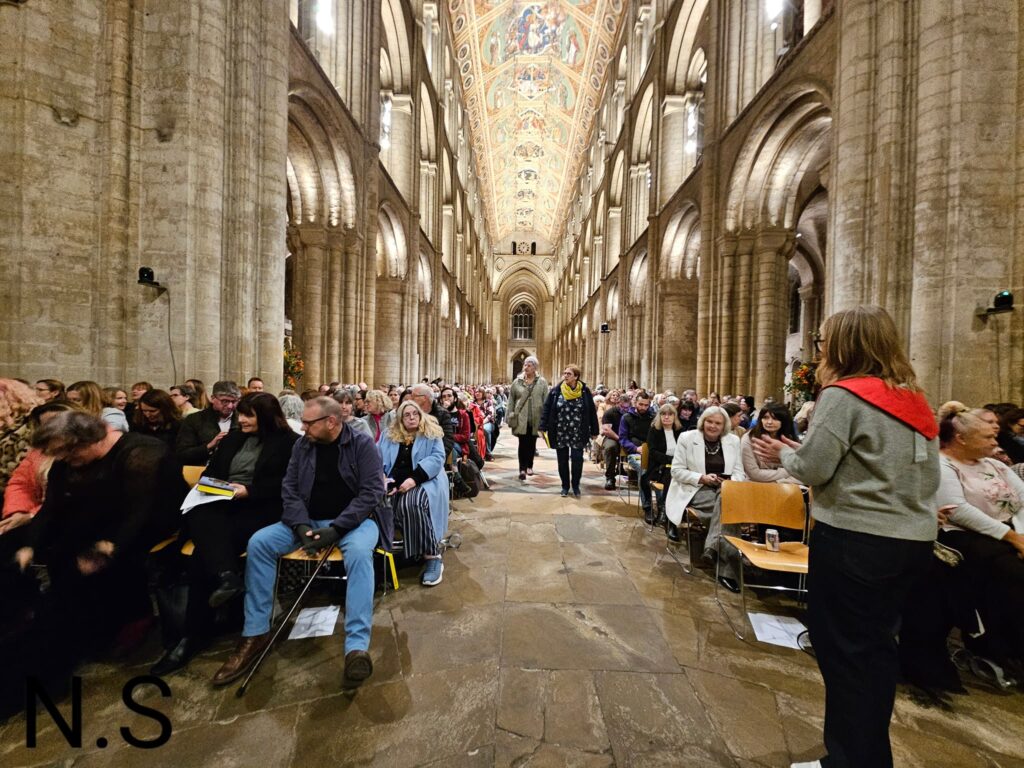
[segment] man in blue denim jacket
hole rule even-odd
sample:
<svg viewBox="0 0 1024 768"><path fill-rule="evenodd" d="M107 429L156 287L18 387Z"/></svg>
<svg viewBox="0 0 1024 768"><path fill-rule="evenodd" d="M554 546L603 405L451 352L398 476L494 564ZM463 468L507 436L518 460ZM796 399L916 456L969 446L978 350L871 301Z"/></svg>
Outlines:
<svg viewBox="0 0 1024 768"><path fill-rule="evenodd" d="M311 556L335 545L341 549L348 578L345 615L345 683L360 683L372 674L372 663L368 651L371 627L374 580L372 554L378 543L389 549L393 534L393 519L389 505L377 506L385 491L381 459L372 438L343 425L340 404L328 397L318 397L306 402L302 420L306 438L296 442L282 486L283 520L256 532L248 543L246 569L245 621L239 646L213 678L214 685L225 685L245 675L270 641L277 559L301 546Z"/></svg>

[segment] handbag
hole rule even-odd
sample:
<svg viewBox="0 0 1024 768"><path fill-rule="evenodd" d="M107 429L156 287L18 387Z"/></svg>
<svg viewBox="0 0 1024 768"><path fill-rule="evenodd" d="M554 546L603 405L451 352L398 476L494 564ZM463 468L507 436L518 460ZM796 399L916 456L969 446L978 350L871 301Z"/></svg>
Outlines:
<svg viewBox="0 0 1024 768"><path fill-rule="evenodd" d="M963 554L958 550L941 543L937 540L933 542L933 555L942 563L950 567L956 567L960 565L964 558Z"/></svg>
<svg viewBox="0 0 1024 768"><path fill-rule="evenodd" d="M519 423L519 418L522 408L531 397L538 380L536 379L528 388L526 396L518 403L516 408L512 412L507 414L506 420L512 430L516 429Z"/></svg>

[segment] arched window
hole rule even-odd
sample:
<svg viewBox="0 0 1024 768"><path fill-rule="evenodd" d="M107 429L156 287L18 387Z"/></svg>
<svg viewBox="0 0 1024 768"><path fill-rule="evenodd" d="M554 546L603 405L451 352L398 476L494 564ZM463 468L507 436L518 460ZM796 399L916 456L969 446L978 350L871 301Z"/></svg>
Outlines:
<svg viewBox="0 0 1024 768"><path fill-rule="evenodd" d="M512 340L532 340L534 337L534 313L531 307L524 302L516 306L511 315L512 321Z"/></svg>

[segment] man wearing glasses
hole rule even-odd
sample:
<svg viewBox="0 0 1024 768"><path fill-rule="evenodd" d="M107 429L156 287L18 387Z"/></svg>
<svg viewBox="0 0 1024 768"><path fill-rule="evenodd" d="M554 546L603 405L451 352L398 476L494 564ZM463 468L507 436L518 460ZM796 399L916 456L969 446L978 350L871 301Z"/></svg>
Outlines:
<svg viewBox="0 0 1024 768"><path fill-rule="evenodd" d="M213 386L209 406L204 410L194 413L183 419L177 438L175 450L177 456L183 465L204 466L225 434L237 425L236 407L241 395L240 389L234 381L218 381Z"/></svg>
<svg viewBox="0 0 1024 768"><path fill-rule="evenodd" d="M329 397L321 396L306 402L301 420L306 437L295 442L282 486L283 520L258 531L248 541L245 580L245 620L241 639L235 651L213 677L213 685L226 685L247 674L270 641L278 557L302 547L310 556L322 556L324 550L337 545L342 552L347 578L345 609L345 655L343 687L355 687L372 674L372 661L368 652L372 621L374 582L372 555L377 544L389 548L395 531L390 504L378 505L385 491L382 461L373 438L343 423L341 405Z"/></svg>

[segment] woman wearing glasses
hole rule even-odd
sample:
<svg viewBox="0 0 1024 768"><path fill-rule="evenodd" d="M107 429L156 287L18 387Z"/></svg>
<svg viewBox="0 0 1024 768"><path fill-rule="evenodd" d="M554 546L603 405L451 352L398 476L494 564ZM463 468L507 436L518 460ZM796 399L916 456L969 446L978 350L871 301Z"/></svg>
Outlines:
<svg viewBox="0 0 1024 768"><path fill-rule="evenodd" d="M589 441L599 433L596 408L591 391L580 379L581 369L571 364L564 367L562 384L552 388L545 402L540 421L540 432L547 433L549 444L555 447L561 484L561 497L567 497L571 488L574 497L579 499L583 462L583 451Z"/></svg>

